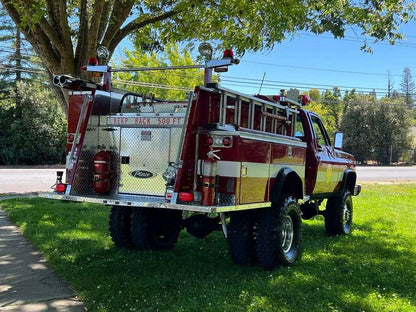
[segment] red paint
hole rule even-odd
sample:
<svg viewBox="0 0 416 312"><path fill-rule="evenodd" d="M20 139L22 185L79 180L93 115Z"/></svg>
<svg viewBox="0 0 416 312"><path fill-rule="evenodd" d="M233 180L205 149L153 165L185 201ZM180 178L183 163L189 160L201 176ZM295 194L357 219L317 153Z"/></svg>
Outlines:
<svg viewBox="0 0 416 312"><path fill-rule="evenodd" d="M110 152L101 150L103 151L98 152L94 157L94 171L93 188L96 193L101 194L107 194L110 189L111 180L110 171Z"/></svg>

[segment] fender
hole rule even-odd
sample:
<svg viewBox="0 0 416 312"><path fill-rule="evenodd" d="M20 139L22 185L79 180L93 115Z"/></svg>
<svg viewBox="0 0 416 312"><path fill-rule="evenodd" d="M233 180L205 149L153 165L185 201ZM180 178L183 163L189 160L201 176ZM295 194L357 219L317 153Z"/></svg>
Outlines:
<svg viewBox="0 0 416 312"><path fill-rule="evenodd" d="M279 202L281 195L286 194L291 195L298 199L303 199L303 191L302 180L294 170L289 167L283 167L278 173L274 184L272 188L272 192L270 198L272 203Z"/></svg>
<svg viewBox="0 0 416 312"><path fill-rule="evenodd" d="M346 169L343 173L342 181L337 193L340 195L344 194L347 190L353 195L355 195L356 191L355 190L357 175L355 171L351 169Z"/></svg>

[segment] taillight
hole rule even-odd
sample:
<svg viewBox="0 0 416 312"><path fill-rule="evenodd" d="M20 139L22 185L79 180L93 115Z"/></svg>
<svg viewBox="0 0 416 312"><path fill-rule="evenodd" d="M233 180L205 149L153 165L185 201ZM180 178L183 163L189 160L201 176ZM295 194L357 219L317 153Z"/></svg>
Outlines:
<svg viewBox="0 0 416 312"><path fill-rule="evenodd" d="M224 146L228 146L227 147L231 145L232 143L232 139L229 137L224 137L222 142Z"/></svg>
<svg viewBox="0 0 416 312"><path fill-rule="evenodd" d="M205 138L205 143L207 146L211 146L214 142L213 138L210 136L209 136Z"/></svg>
<svg viewBox="0 0 416 312"><path fill-rule="evenodd" d="M190 192L180 192L178 195L179 202L180 201L185 202L189 202L193 201L194 197L194 194Z"/></svg>

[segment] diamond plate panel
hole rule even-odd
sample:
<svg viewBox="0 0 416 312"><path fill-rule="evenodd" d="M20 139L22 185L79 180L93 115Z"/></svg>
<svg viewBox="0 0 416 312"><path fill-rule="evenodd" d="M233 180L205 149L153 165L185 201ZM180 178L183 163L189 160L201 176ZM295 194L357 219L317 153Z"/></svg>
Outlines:
<svg viewBox="0 0 416 312"><path fill-rule="evenodd" d="M167 128L144 128L121 128L120 155L121 159L120 170L121 177L119 192L123 193L164 196L165 192L165 182L162 175L168 166L169 162L175 161L178 153L181 129Z"/></svg>

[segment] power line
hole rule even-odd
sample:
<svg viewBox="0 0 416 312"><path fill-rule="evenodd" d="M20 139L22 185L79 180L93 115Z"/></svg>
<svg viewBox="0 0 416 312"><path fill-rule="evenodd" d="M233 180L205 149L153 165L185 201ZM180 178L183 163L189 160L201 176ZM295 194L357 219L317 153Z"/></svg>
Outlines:
<svg viewBox="0 0 416 312"><path fill-rule="evenodd" d="M390 46L399 46L405 48L416 48L416 43L404 42L400 40L396 40L394 44L392 44L382 41L376 41L377 39L370 37L357 37L357 38L350 36L345 36L343 37L338 39L339 40L354 42L362 42L360 43L366 42L370 40L374 40L371 44L377 45ZM337 38L332 37L330 36L313 34L305 33L301 33L300 36L319 37L319 38L337 40Z"/></svg>
<svg viewBox="0 0 416 312"><path fill-rule="evenodd" d="M364 75L383 76L387 76L387 74L385 73L364 72L358 71L351 71L335 69L331 69L312 67L297 66L269 63L264 62L250 61L241 60L241 63L255 64L260 65L289 68L308 70L320 71L329 72L341 73L356 74ZM390 76L394 76L399 77L403 75L395 74L390 74Z"/></svg>
<svg viewBox="0 0 416 312"><path fill-rule="evenodd" d="M269 80L264 80L263 86L270 88L278 88L282 86L288 86L298 88L305 88L312 89L317 88L315 89L325 88L323 89L338 87L338 88L349 89L364 90L368 92L375 90L375 91L384 92L389 90L383 88L357 87L338 85L339 86L334 85L322 84L314 84L302 82L279 81ZM221 77L220 80L222 82L239 83L237 84L246 85L258 86L261 84L261 80L257 79L244 78L229 76L225 77Z"/></svg>
<svg viewBox="0 0 416 312"><path fill-rule="evenodd" d="M39 74L43 74L44 72L45 71L38 69L40 70L33 68L27 68L12 66L0 64L0 69L5 69L5 70L13 72L17 71L30 73Z"/></svg>
<svg viewBox="0 0 416 312"><path fill-rule="evenodd" d="M112 82L127 85L145 87L163 89L167 89L181 91L188 92L193 91L193 89L188 87L176 86L165 85L161 84L144 82L136 81L116 80Z"/></svg>

